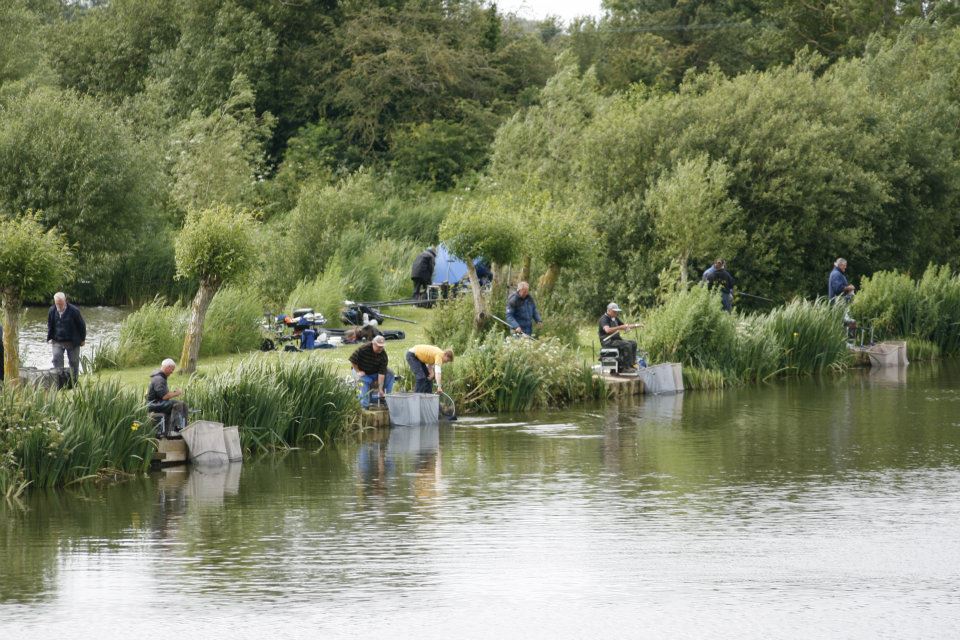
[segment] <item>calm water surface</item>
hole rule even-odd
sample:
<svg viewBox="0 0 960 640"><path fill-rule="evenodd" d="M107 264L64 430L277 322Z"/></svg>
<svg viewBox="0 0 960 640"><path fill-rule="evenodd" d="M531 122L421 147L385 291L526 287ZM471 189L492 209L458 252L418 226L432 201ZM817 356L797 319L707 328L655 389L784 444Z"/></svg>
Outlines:
<svg viewBox="0 0 960 640"><path fill-rule="evenodd" d="M960 367L943 365L707 394L650 398L641 402L523 417L481 417L425 429L398 428L377 438L328 450L262 457L222 472L171 470L107 489L81 488L27 498L25 511L0 511L0 638L163 638L221 634L234 638L356 638L384 632L395 638L956 638L960 630Z"/></svg>
<svg viewBox="0 0 960 640"><path fill-rule="evenodd" d="M31 307L26 310L20 328L20 343L21 366L48 369L52 367L52 347L46 342L47 328L47 315L49 307ZM81 358L88 357L92 358L94 350L101 344L118 337L120 323L130 313L131 309L116 307L79 307L87 327L87 342L81 349Z"/></svg>

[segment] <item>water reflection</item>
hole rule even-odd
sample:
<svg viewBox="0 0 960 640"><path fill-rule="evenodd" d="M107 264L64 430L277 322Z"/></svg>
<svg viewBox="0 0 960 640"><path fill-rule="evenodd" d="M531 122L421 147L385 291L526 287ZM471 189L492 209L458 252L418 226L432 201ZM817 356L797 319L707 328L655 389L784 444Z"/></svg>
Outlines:
<svg viewBox="0 0 960 640"><path fill-rule="evenodd" d="M241 620L239 636L357 636L382 630L385 620L400 637L586 637L632 635L635 628L655 637L864 637L914 635L912 621L922 615L929 637L950 637L959 620L956 584L960 578L960 543L955 534L960 515L960 420L956 416L960 370L948 362L933 368L915 364L894 379L860 374L641 400L530 416L473 417L451 425L383 430L356 444L258 458L220 470L172 469L110 488L80 487L57 493L28 495L26 509L0 512L0 636L22 639L61 636L103 639L130 619L164 618L172 602L179 615L162 629L165 635L222 629Z"/></svg>

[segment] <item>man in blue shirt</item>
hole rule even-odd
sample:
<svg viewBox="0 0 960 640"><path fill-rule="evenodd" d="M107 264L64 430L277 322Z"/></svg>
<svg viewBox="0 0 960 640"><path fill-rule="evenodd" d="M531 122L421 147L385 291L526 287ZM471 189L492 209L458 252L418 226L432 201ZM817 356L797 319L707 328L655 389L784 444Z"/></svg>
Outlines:
<svg viewBox="0 0 960 640"><path fill-rule="evenodd" d="M539 325L542 321L534 300L529 294L529 284L522 281L517 285L517 291L511 294L508 298L506 306L506 321L514 332L518 334L522 333L528 335L532 334L534 321Z"/></svg>
<svg viewBox="0 0 960 640"><path fill-rule="evenodd" d="M834 268L828 277L828 300L832 302L839 298L848 302L852 299L855 287L849 283L845 275L847 266L847 262L844 258L839 258L835 261Z"/></svg>

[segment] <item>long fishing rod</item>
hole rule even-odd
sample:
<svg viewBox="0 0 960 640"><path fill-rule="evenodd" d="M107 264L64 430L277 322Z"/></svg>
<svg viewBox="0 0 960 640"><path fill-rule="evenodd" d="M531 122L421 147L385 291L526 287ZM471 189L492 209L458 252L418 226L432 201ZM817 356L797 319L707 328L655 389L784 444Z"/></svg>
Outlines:
<svg viewBox="0 0 960 640"><path fill-rule="evenodd" d="M508 323L506 321L491 313L487 312L486 314L505 326L510 329L511 333L517 333L514 327L513 327ZM530 340L536 340L538 339L521 331L518 335L519 335Z"/></svg>
<svg viewBox="0 0 960 640"><path fill-rule="evenodd" d="M765 297L747 293L741 291L737 291L736 294L739 295L761 300L774 304L777 303L773 300Z"/></svg>
<svg viewBox="0 0 960 640"><path fill-rule="evenodd" d="M605 342L622 331L630 331L641 327L643 323L625 324L616 326L617 331L616 331L601 339L601 343L607 343Z"/></svg>

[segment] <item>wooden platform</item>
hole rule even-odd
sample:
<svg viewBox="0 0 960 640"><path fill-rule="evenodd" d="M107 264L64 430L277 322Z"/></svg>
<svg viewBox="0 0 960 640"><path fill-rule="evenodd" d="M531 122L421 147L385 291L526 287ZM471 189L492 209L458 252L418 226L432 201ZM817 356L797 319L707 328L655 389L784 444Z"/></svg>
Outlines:
<svg viewBox="0 0 960 640"><path fill-rule="evenodd" d="M153 455L152 462L161 466L169 466L186 464L188 460L188 450L186 444L182 438L171 439L163 438L158 441L158 449Z"/></svg>
<svg viewBox="0 0 960 640"><path fill-rule="evenodd" d="M364 428L384 428L390 426L390 421L389 414L385 406L361 411L361 423Z"/></svg>
<svg viewBox="0 0 960 640"><path fill-rule="evenodd" d="M636 396L644 394L644 388L642 380L633 375L627 376L597 375L595 377L602 379L606 386L609 398L616 399Z"/></svg>

